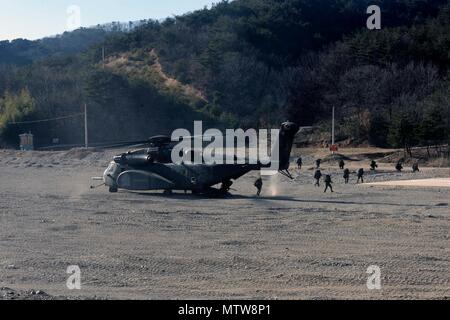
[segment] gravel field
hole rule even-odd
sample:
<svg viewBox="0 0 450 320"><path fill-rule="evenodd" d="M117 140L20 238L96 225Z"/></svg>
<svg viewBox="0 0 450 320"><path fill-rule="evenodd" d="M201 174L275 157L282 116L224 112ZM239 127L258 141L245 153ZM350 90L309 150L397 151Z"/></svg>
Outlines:
<svg viewBox="0 0 450 320"><path fill-rule="evenodd" d="M89 190L91 176L100 176L114 151L102 152L83 151L22 153L2 150L0 154L0 299L213 299L217 298L276 299L450 299L450 188L423 186L384 186L356 185L354 174L350 185L344 185L341 172L325 163L323 172L333 174L335 193L326 193L313 185L312 159L307 158L303 171L299 173L293 169L295 180L291 181L283 177L265 178L264 195L256 198L253 183L258 174L250 174L235 183L230 198L214 199L181 194L165 196L160 193L138 193L120 192L112 195L104 188ZM376 173L367 173L367 182L450 177L450 170L442 168L423 168L419 174L393 172L391 165L383 164ZM66 268L76 264L81 268L82 290L68 290ZM367 290L367 268L375 264L381 268L382 290ZM350 163L352 170L368 165L366 161Z"/></svg>

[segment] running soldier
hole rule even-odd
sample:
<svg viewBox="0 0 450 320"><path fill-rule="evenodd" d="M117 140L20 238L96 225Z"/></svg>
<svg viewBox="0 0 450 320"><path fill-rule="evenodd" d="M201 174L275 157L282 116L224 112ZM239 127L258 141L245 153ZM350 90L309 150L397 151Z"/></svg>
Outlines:
<svg viewBox="0 0 450 320"><path fill-rule="evenodd" d="M402 162L400 161L398 161L395 167L398 172L402 172L403 168Z"/></svg>
<svg viewBox="0 0 450 320"><path fill-rule="evenodd" d="M297 164L298 170L301 170L302 168L302 157L299 157L297 160Z"/></svg>
<svg viewBox="0 0 450 320"><path fill-rule="evenodd" d="M320 187L320 180L322 176L322 174L320 170L317 170L315 173L314 177L316 181L315 186Z"/></svg>
<svg viewBox="0 0 450 320"><path fill-rule="evenodd" d="M254 185L257 189L257 196L260 196L261 194L262 189L263 185L263 182L261 177L259 178L255 181Z"/></svg>
<svg viewBox="0 0 450 320"><path fill-rule="evenodd" d="M377 162L374 160L372 160L371 165L370 164L371 171L375 171L378 167Z"/></svg>
<svg viewBox="0 0 450 320"><path fill-rule="evenodd" d="M329 187L332 193L334 192L332 186L332 180L330 175L326 175L324 181L326 185L324 193L326 193L328 189Z"/></svg>
<svg viewBox="0 0 450 320"><path fill-rule="evenodd" d="M347 167L344 171L344 177L343 175L345 182L345 184L348 184L349 182L350 175L350 171Z"/></svg>
<svg viewBox="0 0 450 320"><path fill-rule="evenodd" d="M323 159L317 159L316 162L316 169L320 169L321 164L322 160Z"/></svg>
<svg viewBox="0 0 450 320"><path fill-rule="evenodd" d="M362 167L360 170L359 168L358 174L358 178L357 183L360 183L361 180L361 183L364 183L364 170Z"/></svg>
<svg viewBox="0 0 450 320"><path fill-rule="evenodd" d="M343 170L345 166L345 164L344 160L341 159L339 162L339 166L341 170Z"/></svg>

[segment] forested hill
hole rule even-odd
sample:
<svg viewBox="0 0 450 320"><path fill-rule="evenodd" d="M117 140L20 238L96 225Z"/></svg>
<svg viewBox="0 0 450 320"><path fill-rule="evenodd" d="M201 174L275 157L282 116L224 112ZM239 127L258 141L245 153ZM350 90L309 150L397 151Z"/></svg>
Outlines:
<svg viewBox="0 0 450 320"><path fill-rule="evenodd" d="M65 55L58 56L58 44L47 43L48 58L38 60L30 59L20 47L9 44L8 50L0 50L0 92L4 92L0 104L0 133L6 141L14 141L17 133L30 130L37 135L40 144L45 145L54 136L66 143L82 142L82 119L74 118L42 124L13 125L9 123L79 113L84 102L88 103L90 110L90 122L96 124L91 136L97 141L110 141L144 137L158 133L168 133L172 128L185 127L195 119L203 119L210 125L253 127L275 126L288 118L303 125L314 125L328 129L332 106L337 108L339 139L385 146L399 146L435 143L447 140L450 121L450 87L448 73L450 62L450 4L448 0L316 0L238 0L230 2L223 1L212 7L161 21L150 21L130 32L119 32L91 37L73 51L67 50ZM382 30L367 30L367 7L374 4L379 5L382 11ZM23 63L13 62L16 57L26 59ZM106 51L106 60L102 61L102 49ZM34 61L31 65L16 66Z"/></svg>
<svg viewBox="0 0 450 320"><path fill-rule="evenodd" d="M0 65L8 65L23 66L45 58L49 58L53 57L80 53L86 50L92 45L104 41L108 31L100 28L88 28L63 33L65 34L33 41L22 39L18 39L10 41L0 41Z"/></svg>
<svg viewBox="0 0 450 320"><path fill-rule="evenodd" d="M19 66L25 65L47 58L52 58L76 54L80 53L85 51L93 45L103 42L107 36L111 36L115 34L124 33L131 31L147 22L147 20L133 21L124 23L118 22L113 22L106 24L101 24L88 28L82 28L69 32L65 32L62 34L32 41L24 39L17 39L10 41L0 39L0 65Z"/></svg>

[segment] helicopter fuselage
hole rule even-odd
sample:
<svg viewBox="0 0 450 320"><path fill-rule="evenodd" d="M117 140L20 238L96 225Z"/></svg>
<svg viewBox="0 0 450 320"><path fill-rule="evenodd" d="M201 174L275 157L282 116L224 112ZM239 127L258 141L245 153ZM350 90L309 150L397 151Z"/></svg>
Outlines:
<svg viewBox="0 0 450 320"><path fill-rule="evenodd" d="M261 165L257 164L230 165L224 164L217 165L197 164L150 163L138 166L122 165L115 162L111 162L103 177L105 184L113 191L120 189L135 191L154 190L190 190L200 192L205 191L215 185L237 179L251 171L261 169Z"/></svg>
<svg viewBox="0 0 450 320"><path fill-rule="evenodd" d="M159 136L151 139L150 148L131 151L115 157L103 174L103 182L109 188L110 192L116 192L120 189L135 191L163 190L168 191L177 190L192 191L196 193L214 193L218 191L222 193L227 193L232 184L232 180L236 180L251 171L267 168L274 168L287 177L292 178L288 170L293 140L299 128L295 123L286 122L281 125L279 138L274 147L279 149L279 158L271 160L269 164L264 164L259 161L249 161L235 157L233 164L209 163L195 163L194 159L198 150L182 150L190 161L175 162L170 157L172 149L169 144L171 140L169 137ZM211 188L218 184L223 184L219 189Z"/></svg>

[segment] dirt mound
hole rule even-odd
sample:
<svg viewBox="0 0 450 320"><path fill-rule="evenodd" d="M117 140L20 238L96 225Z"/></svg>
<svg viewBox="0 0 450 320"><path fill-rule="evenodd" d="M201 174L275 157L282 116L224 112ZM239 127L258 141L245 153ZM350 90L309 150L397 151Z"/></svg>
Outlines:
<svg viewBox="0 0 450 320"><path fill-rule="evenodd" d="M337 162L341 160L348 161L357 161L357 159L352 158L348 156L346 156L342 154L334 153L336 154L332 154L328 155L321 160L326 163L331 162Z"/></svg>
<svg viewBox="0 0 450 320"><path fill-rule="evenodd" d="M411 165L417 162L422 165L430 166L435 167L450 167L450 158L439 157L435 157L433 153L429 158L425 149L421 148L419 149L414 149L412 152L412 157L406 154L402 151L398 151L388 155L379 160L380 162L387 163L395 163L400 161L407 165Z"/></svg>
<svg viewBox="0 0 450 320"><path fill-rule="evenodd" d="M65 158L73 159L82 160L96 152L98 152L99 151L94 149L78 148L74 148L76 149L72 149L66 152L63 156Z"/></svg>

